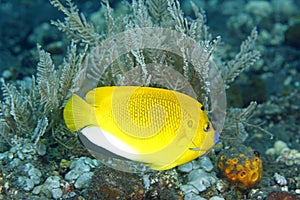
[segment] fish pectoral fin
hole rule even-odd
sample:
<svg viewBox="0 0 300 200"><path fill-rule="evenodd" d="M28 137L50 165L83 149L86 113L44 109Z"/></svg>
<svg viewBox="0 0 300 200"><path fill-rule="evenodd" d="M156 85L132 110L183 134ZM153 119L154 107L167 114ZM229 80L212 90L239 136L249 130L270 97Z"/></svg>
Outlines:
<svg viewBox="0 0 300 200"><path fill-rule="evenodd" d="M96 125L97 121L94 108L83 100L79 95L73 94L71 98L68 101L65 106L63 116L64 114L64 120L68 128L72 131L76 131L90 125Z"/></svg>

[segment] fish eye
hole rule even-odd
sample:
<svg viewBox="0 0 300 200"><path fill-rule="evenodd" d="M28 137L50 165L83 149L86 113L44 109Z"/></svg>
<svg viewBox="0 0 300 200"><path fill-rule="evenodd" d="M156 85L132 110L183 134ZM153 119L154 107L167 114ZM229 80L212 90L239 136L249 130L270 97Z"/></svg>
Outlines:
<svg viewBox="0 0 300 200"><path fill-rule="evenodd" d="M200 110L201 109L203 112L205 110L204 106L201 106Z"/></svg>
<svg viewBox="0 0 300 200"><path fill-rule="evenodd" d="M210 131L210 123L208 121L206 124L205 122L204 128L204 132L206 132Z"/></svg>

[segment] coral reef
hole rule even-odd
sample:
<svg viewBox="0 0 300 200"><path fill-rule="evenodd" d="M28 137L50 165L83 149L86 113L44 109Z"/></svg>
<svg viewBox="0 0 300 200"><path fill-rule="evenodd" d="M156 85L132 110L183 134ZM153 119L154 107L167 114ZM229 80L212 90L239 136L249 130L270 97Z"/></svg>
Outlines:
<svg viewBox="0 0 300 200"><path fill-rule="evenodd" d="M85 1L77 1L79 8L70 0L63 1L51 0L52 4L66 15L64 20L45 0L29 1L10 1L0 1L1 16L0 21L0 60L2 84L0 111L0 199L48 199L52 198L73 199L83 199L90 195L96 199L126 197L130 199L236 199L240 198L249 199L299 199L300 191L299 162L299 100L300 75L299 70L299 33L299 1L291 0L252 1L240 0L220 1L220 0L197 2L190 4L184 1L184 8L188 11L183 14L178 0L134 0L121 3L115 1L110 6L106 0L100 5L97 0ZM78 147L76 134L68 132L62 120L62 109L66 100L74 90L73 83L80 79L84 67L88 66L85 61L94 56L93 61L99 61L93 48L106 39L121 32L145 26L173 29L189 36L205 47L210 59L214 60L226 81L229 102L228 107L242 107L228 109L225 127L221 135L222 146L214 148L218 155L227 155L224 160L238 158L245 169L246 160L239 156L225 153L231 147L237 149L243 143L261 152L260 159L264 160L264 173L261 182L241 197L229 185L226 181L215 176L213 167L217 162L213 154L209 162L204 158L205 165L199 163L201 158L171 171L141 176L116 172L101 165L97 170L94 165L86 163L87 157L77 157L88 154ZM179 58L175 55L164 51L130 51L107 68L102 75L99 85L113 85L120 82L126 72L149 63L167 64L184 75L196 90L198 100L208 102L209 96L202 84L201 76L186 60L187 56ZM172 88L179 82L167 73L162 76L172 84L164 86ZM50 15L52 19L61 19L52 23L70 37L63 37L48 21ZM251 163L255 155L251 151L245 154ZM262 59L255 63L259 56L256 46L263 52ZM251 31L250 37L246 39L238 51L240 40L246 38ZM145 73L138 81L145 77L145 83L149 74ZM275 146L270 133L278 142ZM69 40L74 40L66 51ZM212 39L222 33L222 43L219 37ZM81 178L79 170L85 171ZM36 51L36 42L41 44ZM190 190L182 191L188 185ZM203 6L207 13L202 10L199 5ZM202 178L199 174L203 174L207 179ZM252 71L246 70L251 65ZM242 76L237 76L246 69ZM188 52L183 48L183 54ZM225 165L230 164L219 161Z"/></svg>

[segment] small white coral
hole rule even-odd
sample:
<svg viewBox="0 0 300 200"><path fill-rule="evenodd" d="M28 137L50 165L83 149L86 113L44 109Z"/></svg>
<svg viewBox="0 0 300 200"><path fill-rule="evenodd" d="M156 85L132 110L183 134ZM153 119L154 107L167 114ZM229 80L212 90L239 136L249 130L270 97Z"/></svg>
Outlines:
<svg viewBox="0 0 300 200"><path fill-rule="evenodd" d="M275 150L277 154L279 154L283 151L282 150L287 148L288 147L286 143L280 140L279 140L275 142L274 145Z"/></svg>
<svg viewBox="0 0 300 200"><path fill-rule="evenodd" d="M283 186L287 185L287 181L285 177L277 173L275 173L273 177L274 177L275 181L278 185Z"/></svg>
<svg viewBox="0 0 300 200"><path fill-rule="evenodd" d="M294 149L284 149L284 151L281 151L281 153L277 159L276 158L276 162L279 162L284 163L288 166L296 165L300 165L300 152L298 150Z"/></svg>
<svg viewBox="0 0 300 200"><path fill-rule="evenodd" d="M266 154L271 155L280 155L283 149L287 149L288 147L286 143L280 140L279 140L274 143L274 147L273 148L269 148L266 152Z"/></svg>
<svg viewBox="0 0 300 200"><path fill-rule="evenodd" d="M300 153L298 150L294 149L290 149L285 142L279 140L274 143L274 147L273 148L269 148L266 152L266 154L271 155L278 155L276 162L280 162L283 163L288 166L296 165L300 165Z"/></svg>

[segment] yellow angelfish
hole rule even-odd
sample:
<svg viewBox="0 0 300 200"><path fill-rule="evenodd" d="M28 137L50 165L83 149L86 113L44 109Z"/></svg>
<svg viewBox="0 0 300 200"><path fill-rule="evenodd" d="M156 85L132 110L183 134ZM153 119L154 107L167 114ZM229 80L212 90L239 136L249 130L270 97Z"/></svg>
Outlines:
<svg viewBox="0 0 300 200"><path fill-rule="evenodd" d="M126 159L144 163L153 169L158 170L165 170L188 162L204 154L214 146L218 141L219 134L214 130L208 118L203 106L196 100L189 96L175 91L164 89L148 87L128 86L114 86L110 87L99 87L89 91L86 95L85 100L75 94L68 100L64 109L64 119L68 128L72 131L82 130L87 127L91 127L86 131L79 133L80 138L86 147L97 156L104 149L116 155Z"/></svg>

